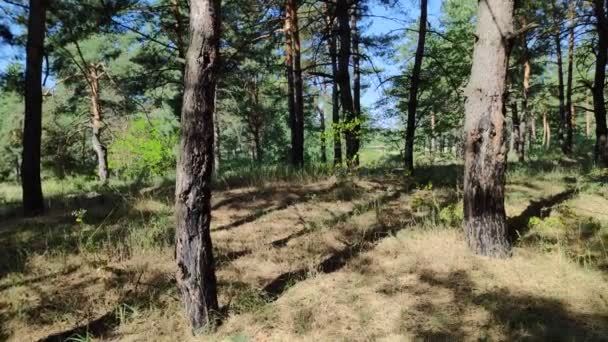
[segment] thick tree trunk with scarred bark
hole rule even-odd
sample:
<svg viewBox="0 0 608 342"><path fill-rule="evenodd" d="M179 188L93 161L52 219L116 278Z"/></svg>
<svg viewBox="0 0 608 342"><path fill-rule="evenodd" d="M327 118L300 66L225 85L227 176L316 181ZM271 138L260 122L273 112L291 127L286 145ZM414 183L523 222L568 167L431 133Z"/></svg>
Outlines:
<svg viewBox="0 0 608 342"><path fill-rule="evenodd" d="M214 157L214 103L219 61L220 19L220 0L191 0L190 5L190 41L186 57L185 81L181 123L182 127L180 149L181 153L177 167L176 196L176 256L178 268L176 277L188 319L195 330L214 324L218 316L217 284L210 232L211 210L211 185Z"/></svg>
<svg viewBox="0 0 608 342"><path fill-rule="evenodd" d="M23 194L23 211L25 216L35 216L41 214L44 209L40 172L41 168L41 146L42 124L42 69L46 14L46 0L30 0L29 7L28 35L26 49L25 98L25 110L21 172L21 178Z"/></svg>
<svg viewBox="0 0 608 342"><path fill-rule="evenodd" d="M481 255L495 257L507 257L511 255L511 246L508 236L504 203L505 177L507 162L507 151L505 121L506 79L511 37L513 30L513 0L480 0L478 9L477 40L475 45L471 77L467 89L465 132L464 214L465 220L464 227L466 239L473 252Z"/></svg>
<svg viewBox="0 0 608 342"><path fill-rule="evenodd" d="M345 0L336 0L335 15L338 25L340 47L338 53L338 72L336 80L339 86L339 90L344 123L344 131L346 143L346 156L349 167L352 167L356 161L357 153L357 146L355 134L358 134L352 94L349 68L351 52L351 35L349 9L349 1Z"/></svg>

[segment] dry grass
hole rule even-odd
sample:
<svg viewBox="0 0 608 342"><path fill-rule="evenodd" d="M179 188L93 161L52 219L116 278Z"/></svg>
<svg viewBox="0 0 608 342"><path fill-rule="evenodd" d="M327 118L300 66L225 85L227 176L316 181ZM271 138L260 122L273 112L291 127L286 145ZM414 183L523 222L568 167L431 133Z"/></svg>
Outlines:
<svg viewBox="0 0 608 342"><path fill-rule="evenodd" d="M338 179L331 178L298 184L279 182L221 191L215 195L212 233L217 254L220 301L225 322L216 330L192 335L184 319L173 276L171 196L158 189L133 195L124 203L84 208L83 222L77 223L69 210L58 209L42 219L5 221L0 229L0 242L7 257L0 262L0 340L29 341L51 336L65 338L75 333L87 338L87 324L90 336L103 340L140 341L210 340L217 341L289 341L350 340L356 341L455 340L600 340L608 335L608 277L603 266L602 244L608 241L608 223L603 215L591 215L591 211L604 209L607 200L596 186L555 201L521 230L522 237L510 260L492 260L470 255L458 228L458 190L454 184L433 185L426 181L416 188L393 177ZM511 216L530 213L531 200L551 197L572 187L562 174L543 174L533 177L513 175L509 187L508 211ZM596 255L583 263L578 256L583 252ZM591 216L597 224L585 225Z"/></svg>

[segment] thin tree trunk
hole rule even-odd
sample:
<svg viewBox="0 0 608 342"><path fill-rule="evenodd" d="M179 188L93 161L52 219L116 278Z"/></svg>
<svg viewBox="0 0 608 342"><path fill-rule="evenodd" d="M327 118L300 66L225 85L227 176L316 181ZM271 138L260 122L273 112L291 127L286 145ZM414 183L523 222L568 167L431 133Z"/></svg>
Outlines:
<svg viewBox="0 0 608 342"><path fill-rule="evenodd" d="M293 4L293 0L286 0L285 5L285 21L284 25L285 43L285 59L286 73L288 88L288 100L289 124L291 135L291 151L290 160L292 165L297 167L298 163L297 152L297 142L298 138L297 134L296 111L295 93L293 47L293 20L292 18L293 12L290 8Z"/></svg>
<svg viewBox="0 0 608 342"><path fill-rule="evenodd" d="M565 125L565 138L562 150L568 155L572 153L573 145L573 113L572 109L573 105L572 101L573 83L573 70L574 56L575 38L574 34L575 18L575 5L574 1L570 0L570 12L569 37L568 58L567 73L566 98L564 123Z"/></svg>
<svg viewBox="0 0 608 342"><path fill-rule="evenodd" d="M512 121L512 147L518 157L519 162L524 162L523 143L521 140L522 133L521 122L519 115L517 106L517 102L515 100L511 101Z"/></svg>
<svg viewBox="0 0 608 342"><path fill-rule="evenodd" d="M218 101L219 93L218 89L220 84L216 84L216 87L214 91L214 109L215 107L214 114L214 174L218 175L220 170L221 164L221 135L220 131L219 110L219 99Z"/></svg>
<svg viewBox="0 0 608 342"><path fill-rule="evenodd" d="M558 12L559 11L554 1L552 4L553 8L555 30L556 30L553 37L556 51L558 79L558 94L559 106L560 124L558 134L563 153L567 153L566 146L566 133L567 129L566 118L566 110L564 88L564 84L563 61L561 43L561 21Z"/></svg>
<svg viewBox="0 0 608 342"><path fill-rule="evenodd" d="M494 257L507 257L511 255L511 245L509 240L504 203L505 177L507 162L507 154L505 122L505 107L507 71L510 48L510 36L513 32L513 0L481 0L478 7L477 40L475 44L472 71L467 90L465 129L466 137L465 150L464 197L465 236L470 248L477 254Z"/></svg>
<svg viewBox="0 0 608 342"><path fill-rule="evenodd" d="M589 111L587 111L585 115L586 125L586 137L591 137L592 132L591 127L591 119L593 115L593 113Z"/></svg>
<svg viewBox="0 0 608 342"><path fill-rule="evenodd" d="M550 147L551 139L551 130L550 123L549 121L547 111L543 112L543 145L546 149Z"/></svg>
<svg viewBox="0 0 608 342"><path fill-rule="evenodd" d="M328 163L327 162L327 157L326 140L325 129L326 131L325 116L323 109L319 107L317 107L317 108L319 115L320 123L320 127L321 135L320 133L321 151L321 162L324 164Z"/></svg>
<svg viewBox="0 0 608 342"><path fill-rule="evenodd" d="M404 162L406 171L413 173L414 171L414 145L416 122L418 99L418 94L420 82L420 75L424 53L427 25L427 0L421 0L421 12L419 25L417 50L416 50L414 66L412 72L409 94L408 109L407 123L405 141L405 158Z"/></svg>
<svg viewBox="0 0 608 342"><path fill-rule="evenodd" d="M595 158L597 164L604 168L608 168L608 129L606 119L606 112L604 91L605 85L606 67L608 56L608 19L606 16L606 7L608 7L608 0L594 0L593 5L596 18L596 25L598 33L598 45L596 49L596 63L595 76L593 90L593 99L596 127L596 135Z"/></svg>
<svg viewBox="0 0 608 342"><path fill-rule="evenodd" d="M98 65L91 64L89 68L89 79L91 103L92 137L92 145L97 157L98 167L98 175L99 181L103 184L107 183L109 175L107 157L107 148L102 142L101 134L103 126L103 121L102 110L100 100L99 77Z"/></svg>
<svg viewBox="0 0 608 342"><path fill-rule="evenodd" d="M530 55L528 49L528 43L527 34L523 32L522 37L523 58L524 56L523 70L524 72L523 77L522 112L522 118L521 122L523 126L520 131L520 150L520 162L525 162L525 156L526 136L528 138L530 149L532 145L532 141L533 117L529 111L528 104L530 89L531 66ZM524 18L522 27L527 26L527 22Z"/></svg>
<svg viewBox="0 0 608 342"><path fill-rule="evenodd" d="M346 140L346 156L348 166L352 167L356 157L356 141L355 136L356 122L350 79L349 64L351 52L351 33L349 21L349 4L347 0L336 0L335 14L338 24L340 46L338 56L338 73L337 82L339 86L341 102L341 107L343 112L345 140Z"/></svg>
<svg viewBox="0 0 608 342"><path fill-rule="evenodd" d="M434 155L436 151L437 146L436 131L436 116L434 112L431 112L431 154Z"/></svg>
<svg viewBox="0 0 608 342"><path fill-rule="evenodd" d="M41 183L41 146L42 124L42 66L43 62L46 14L46 0L29 0L28 33L26 51L25 96L25 110L21 172L21 179L23 195L23 212L25 216L34 216L44 213L44 204Z"/></svg>
<svg viewBox="0 0 608 342"><path fill-rule="evenodd" d="M219 63L220 19L220 0L190 0L190 39L186 59L184 97L182 109L182 128L180 148L181 152L177 168L176 197L176 256L178 268L176 276L177 284L180 289L188 318L194 329L200 329L206 326L214 326L218 316L217 283L210 230L211 212L211 183L213 170L214 120L214 101Z"/></svg>
<svg viewBox="0 0 608 342"><path fill-rule="evenodd" d="M360 101L361 95L361 81L360 58L359 40L358 21L358 1L355 1L355 6L352 11L351 16L351 26L352 52L353 74L353 104L354 116L357 123L354 128L353 142L355 151L353 163L358 166L359 164L360 137L361 107Z"/></svg>
<svg viewBox="0 0 608 342"><path fill-rule="evenodd" d="M293 164L297 167L304 167L304 112L303 89L303 82L301 64L301 49L297 5L295 0L288 0L289 4L288 9L292 12L289 17L292 21L291 27L292 31L293 54L294 72L295 112L295 136L294 157Z"/></svg>
<svg viewBox="0 0 608 342"><path fill-rule="evenodd" d="M340 97L338 84L339 75L337 61L336 32L335 21L331 14L328 18L329 25L328 50L331 59L332 77L332 118L334 150L334 166L342 165L342 145L340 119Z"/></svg>

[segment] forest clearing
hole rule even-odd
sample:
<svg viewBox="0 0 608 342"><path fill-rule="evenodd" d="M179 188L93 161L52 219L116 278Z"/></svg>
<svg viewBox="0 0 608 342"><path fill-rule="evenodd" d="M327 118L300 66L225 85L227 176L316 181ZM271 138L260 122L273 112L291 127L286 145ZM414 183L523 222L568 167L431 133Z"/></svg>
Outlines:
<svg viewBox="0 0 608 342"><path fill-rule="evenodd" d="M606 67L608 63L608 0L0 0L0 341L608 341L608 132L606 105Z"/></svg>

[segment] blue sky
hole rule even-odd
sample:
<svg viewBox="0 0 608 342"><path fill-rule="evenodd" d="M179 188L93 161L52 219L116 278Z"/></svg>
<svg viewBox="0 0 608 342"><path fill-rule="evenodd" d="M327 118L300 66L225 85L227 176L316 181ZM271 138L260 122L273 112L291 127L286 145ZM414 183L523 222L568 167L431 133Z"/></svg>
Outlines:
<svg viewBox="0 0 608 342"><path fill-rule="evenodd" d="M379 35L386 34L400 30L415 23L419 15L420 0L401 0L397 7L388 9L383 6L375 4L370 9L370 16L363 21L363 26L369 26L366 32L371 35ZM379 88L380 83L378 75L371 75L364 80L369 86L362 95L362 106L369 108L373 108L375 103L382 95L382 88ZM17 48L4 44L0 46L0 71L4 71L8 64L17 59L22 51ZM381 79L399 74L399 66L391 61L376 57L372 59L375 67L384 71L380 78ZM437 21L439 17L441 4L443 0L429 0L429 21L432 23ZM11 27L13 33L18 33L19 28Z"/></svg>
<svg viewBox="0 0 608 342"><path fill-rule="evenodd" d="M370 16L362 25L370 24L367 33L371 35L380 35L399 32L403 34L403 31L399 31L416 23L420 14L420 0L401 0L397 8L392 8L388 9L383 6L375 5L370 8ZM401 65L396 64L393 60L387 60L377 57L372 59L374 64L375 68L384 70L381 76L371 75L363 80L369 86L362 95L362 106L370 111L373 117L379 118L375 104L383 95L383 89L380 85L380 79L384 79L399 74ZM442 0L429 0L428 7L428 18L431 25L436 26L440 16ZM385 122L388 126L393 124Z"/></svg>

